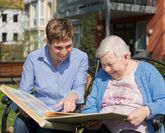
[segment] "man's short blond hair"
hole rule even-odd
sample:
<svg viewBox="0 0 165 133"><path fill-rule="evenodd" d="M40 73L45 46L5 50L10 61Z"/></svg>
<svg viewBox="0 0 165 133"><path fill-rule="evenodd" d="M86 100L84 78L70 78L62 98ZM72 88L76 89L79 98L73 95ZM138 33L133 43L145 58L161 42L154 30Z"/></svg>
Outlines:
<svg viewBox="0 0 165 133"><path fill-rule="evenodd" d="M46 27L46 31L47 41L50 45L51 44L55 42L62 42L60 41L65 42L71 40L73 36L73 28L72 24L70 20L66 18L61 18L55 17L51 19L48 23Z"/></svg>

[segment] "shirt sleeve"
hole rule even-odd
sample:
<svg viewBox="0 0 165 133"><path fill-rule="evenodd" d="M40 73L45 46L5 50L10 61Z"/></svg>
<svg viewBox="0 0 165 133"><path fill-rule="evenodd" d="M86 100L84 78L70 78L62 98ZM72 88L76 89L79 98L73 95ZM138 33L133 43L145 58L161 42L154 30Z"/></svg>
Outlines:
<svg viewBox="0 0 165 133"><path fill-rule="evenodd" d="M34 81L34 69L33 64L31 60L30 56L27 56L27 57L23 66L23 70L21 78L20 83L19 89L25 91L29 93L31 93L32 87L33 89Z"/></svg>
<svg viewBox="0 0 165 133"><path fill-rule="evenodd" d="M101 107L102 103L102 99L110 77L103 69L100 69L97 73L93 82L92 85L91 91L88 97L87 98L86 103L82 111L82 113L96 113L100 112Z"/></svg>
<svg viewBox="0 0 165 133"><path fill-rule="evenodd" d="M96 105L97 101L97 97L98 95L97 94L98 90L97 92L96 78L93 83L92 88L90 94L87 98L86 103L82 111L82 113L97 113L98 112L97 109L98 111L97 107L97 103Z"/></svg>
<svg viewBox="0 0 165 133"><path fill-rule="evenodd" d="M79 65L79 68L75 79L73 85L72 90L69 92L72 93L72 92L77 94L78 96L77 104L78 103L82 103L84 102L84 98L85 86L87 73L88 67L88 57L86 53L85 55L82 59ZM74 64L77 65L79 64Z"/></svg>
<svg viewBox="0 0 165 133"><path fill-rule="evenodd" d="M157 69L153 66L149 67L151 68L148 67L147 69L151 69L150 73L148 75L148 85L150 90L150 94L152 98L152 102L150 102L146 104L150 109L151 114L150 118L151 118L158 114L165 114L165 103L164 105L165 101L165 84L164 80L162 76Z"/></svg>

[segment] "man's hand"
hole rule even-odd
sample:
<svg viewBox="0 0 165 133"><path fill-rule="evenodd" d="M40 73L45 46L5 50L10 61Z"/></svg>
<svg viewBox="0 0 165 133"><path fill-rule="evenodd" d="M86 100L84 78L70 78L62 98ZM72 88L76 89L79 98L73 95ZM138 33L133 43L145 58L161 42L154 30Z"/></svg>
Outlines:
<svg viewBox="0 0 165 133"><path fill-rule="evenodd" d="M150 115L150 111L149 107L145 106L141 106L143 107L140 107L134 110L130 113L128 115L127 120L132 124L136 126L143 122L145 118L149 116Z"/></svg>
<svg viewBox="0 0 165 133"><path fill-rule="evenodd" d="M63 107L63 112L66 112L64 113L69 112L73 112L76 108L76 102L78 99L78 98L77 94L73 93L71 93L69 94L56 105L56 109L57 108Z"/></svg>

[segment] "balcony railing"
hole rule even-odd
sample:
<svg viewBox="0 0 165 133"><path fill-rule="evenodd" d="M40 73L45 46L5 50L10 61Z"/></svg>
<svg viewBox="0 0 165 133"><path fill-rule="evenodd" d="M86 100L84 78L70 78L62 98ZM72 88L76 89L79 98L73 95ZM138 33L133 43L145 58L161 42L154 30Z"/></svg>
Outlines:
<svg viewBox="0 0 165 133"><path fill-rule="evenodd" d="M58 4L57 9L58 14L64 16L73 16L79 14L83 14L89 12L93 12L105 9L106 5L105 7L106 0L58 0L57 3ZM156 0L110 0L110 4L112 4L111 9L114 10L119 10L113 7L116 6L126 6L132 9L134 8L136 10L132 10L132 11L136 12L140 11L139 12L154 13L155 11L155 6ZM142 11L140 10L143 9ZM131 13L131 9L130 11Z"/></svg>
<svg viewBox="0 0 165 133"><path fill-rule="evenodd" d="M62 1L64 0L58 0L58 6L61 6L59 7L66 5L66 7L75 5L80 5L84 6L82 5L86 5L95 4L102 3L106 0L82 0L84 1L80 0L68 0ZM157 0L110 0L110 2L122 3L133 4L139 5L154 6L156 1Z"/></svg>
<svg viewBox="0 0 165 133"><path fill-rule="evenodd" d="M125 3L130 4L143 5L150 6L154 6L155 4L155 0L109 0L112 2Z"/></svg>

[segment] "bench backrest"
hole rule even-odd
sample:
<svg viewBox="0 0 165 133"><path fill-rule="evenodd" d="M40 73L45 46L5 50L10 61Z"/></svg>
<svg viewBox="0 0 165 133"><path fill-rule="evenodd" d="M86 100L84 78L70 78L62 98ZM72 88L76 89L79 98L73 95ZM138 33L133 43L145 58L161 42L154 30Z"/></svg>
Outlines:
<svg viewBox="0 0 165 133"><path fill-rule="evenodd" d="M0 62L0 78L8 78L21 77L22 71L23 62Z"/></svg>

